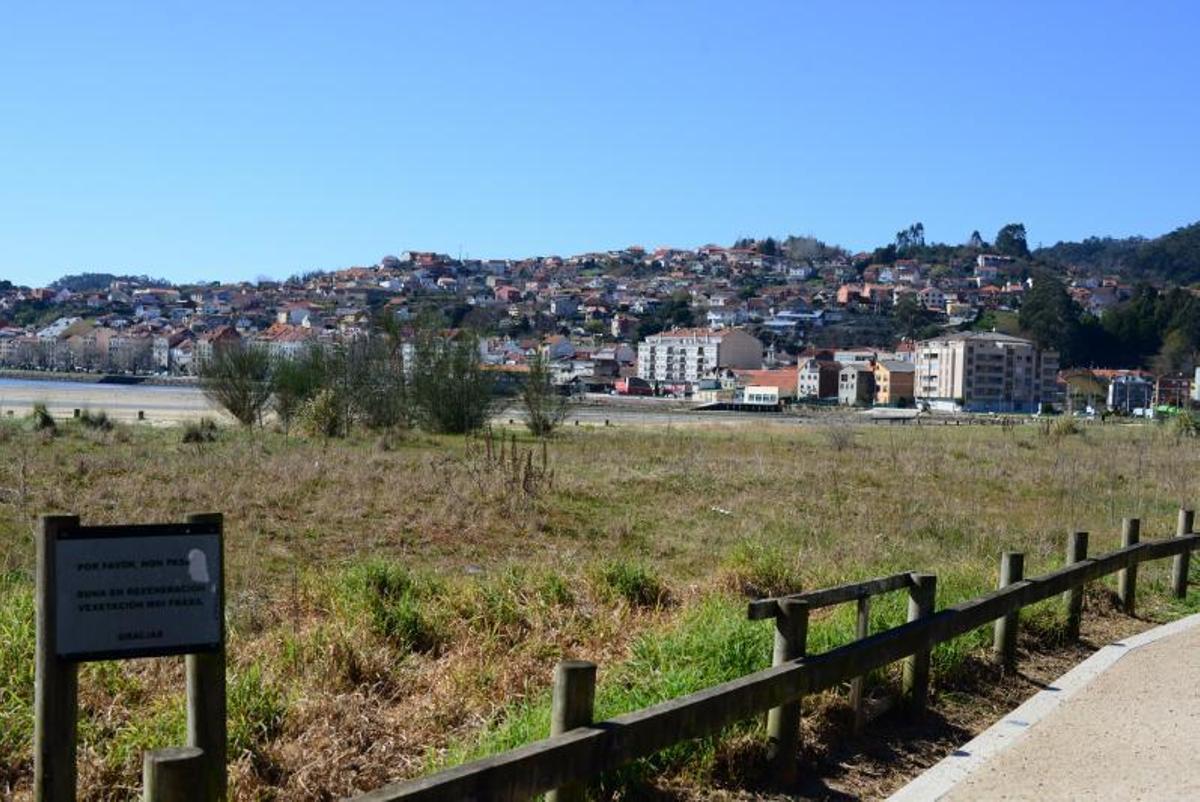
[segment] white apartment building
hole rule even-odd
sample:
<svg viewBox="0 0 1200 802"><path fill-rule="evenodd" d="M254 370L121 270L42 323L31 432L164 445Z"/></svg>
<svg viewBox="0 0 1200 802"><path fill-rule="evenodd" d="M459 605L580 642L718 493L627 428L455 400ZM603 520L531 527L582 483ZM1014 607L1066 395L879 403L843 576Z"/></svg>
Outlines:
<svg viewBox="0 0 1200 802"><path fill-rule="evenodd" d="M763 347L761 341L739 329L717 330L698 328L672 330L647 337L638 347L638 377L654 383L677 384L691 384L721 368L744 369L762 369Z"/></svg>
<svg viewBox="0 0 1200 802"><path fill-rule="evenodd" d="M946 305L946 296L941 290L934 286L930 286L920 290L918 294L920 302L926 309L940 313L944 313Z"/></svg>
<svg viewBox="0 0 1200 802"><path fill-rule="evenodd" d="M978 412L1036 412L1042 403L1059 403L1057 383L1058 355L1055 351L1043 351L1029 340L993 332L967 332L941 336L917 344L915 397L936 407L947 408L955 407Z"/></svg>

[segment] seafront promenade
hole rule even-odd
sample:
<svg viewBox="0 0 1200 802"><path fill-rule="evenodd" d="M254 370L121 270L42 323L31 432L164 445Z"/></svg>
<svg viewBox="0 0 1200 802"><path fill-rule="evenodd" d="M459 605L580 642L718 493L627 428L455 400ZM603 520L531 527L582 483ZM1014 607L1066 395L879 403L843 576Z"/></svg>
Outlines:
<svg viewBox="0 0 1200 802"><path fill-rule="evenodd" d="M1200 800L1200 772L1195 759L1196 742L1200 734L1200 615L1195 615L1106 646L894 795L890 802L967 802L975 800L1033 800L1051 802L1071 800Z"/></svg>

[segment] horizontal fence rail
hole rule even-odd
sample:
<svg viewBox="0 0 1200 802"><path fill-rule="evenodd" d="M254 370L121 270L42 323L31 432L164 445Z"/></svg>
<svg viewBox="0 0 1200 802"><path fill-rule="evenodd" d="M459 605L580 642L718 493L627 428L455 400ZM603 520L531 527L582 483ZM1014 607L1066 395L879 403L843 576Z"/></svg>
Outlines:
<svg viewBox="0 0 1200 802"><path fill-rule="evenodd" d="M1020 579L985 595L921 615L908 622L820 654L797 657L752 674L681 697L454 767L423 778L393 784L355 798L359 802L423 802L427 800L515 801L583 781L686 740L715 734L731 725L800 699L804 695L829 689L891 663L916 655L1027 607L1116 572L1129 570L1142 562L1174 557L1174 592L1180 596L1179 564L1186 580L1187 556L1200 546L1200 535L1193 534L1191 511L1180 511L1179 534L1172 538L1134 543L1103 555L1084 559L1037 577ZM751 619L771 618L780 614L781 605L801 609L840 603L903 588L921 587L931 575L904 573L869 581L751 603L748 612Z"/></svg>
<svg viewBox="0 0 1200 802"><path fill-rule="evenodd" d="M779 602L786 599L805 603L810 609L821 608L902 589L907 589L913 585L913 572L902 572L890 576L846 584L830 588L778 597L761 599L750 602L748 606L748 619L755 620L773 618L779 613Z"/></svg>

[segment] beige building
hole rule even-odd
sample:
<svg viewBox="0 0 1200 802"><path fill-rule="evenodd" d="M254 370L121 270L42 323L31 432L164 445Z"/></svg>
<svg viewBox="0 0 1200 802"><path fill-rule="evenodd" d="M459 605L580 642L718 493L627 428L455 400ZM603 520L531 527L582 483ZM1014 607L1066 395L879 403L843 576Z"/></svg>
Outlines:
<svg viewBox="0 0 1200 802"><path fill-rule="evenodd" d="M844 365L839 373L838 398L839 405L854 406L871 406L874 395L874 374L870 363L853 362Z"/></svg>
<svg viewBox="0 0 1200 802"><path fill-rule="evenodd" d="M875 405L911 406L914 396L915 365L910 362L898 360L880 360L874 364L874 376L875 396L874 401Z"/></svg>
<svg viewBox="0 0 1200 802"><path fill-rule="evenodd" d="M917 399L939 408L957 408L980 412L1036 412L1043 403L1059 403L1057 386L1058 354L1053 351L1043 351L1029 340L993 332L965 332L946 335L919 343L916 355L915 395Z"/></svg>
<svg viewBox="0 0 1200 802"><path fill-rule="evenodd" d="M694 383L721 368L758 370L762 368L763 348L761 341L739 329L714 330L698 328L671 330L647 337L638 347L638 377L654 383L677 384Z"/></svg>

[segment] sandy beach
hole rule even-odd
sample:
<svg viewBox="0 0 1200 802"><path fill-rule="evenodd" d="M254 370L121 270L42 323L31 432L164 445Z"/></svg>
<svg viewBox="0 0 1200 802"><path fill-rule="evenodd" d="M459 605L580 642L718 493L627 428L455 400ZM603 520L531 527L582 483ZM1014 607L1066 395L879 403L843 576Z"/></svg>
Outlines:
<svg viewBox="0 0 1200 802"><path fill-rule="evenodd" d="M224 414L195 387L179 386L98 384L80 382L0 379L0 415L20 417L29 413L35 403L44 402L54 417L71 418L75 409L103 410L116 420L137 421L139 411L144 412L146 422L163 424L174 424L203 417L225 418Z"/></svg>

